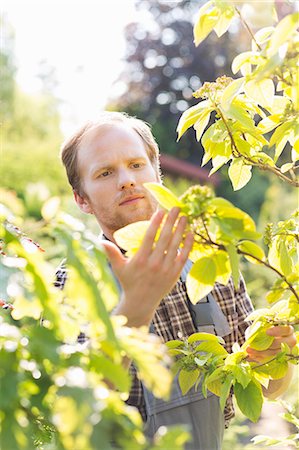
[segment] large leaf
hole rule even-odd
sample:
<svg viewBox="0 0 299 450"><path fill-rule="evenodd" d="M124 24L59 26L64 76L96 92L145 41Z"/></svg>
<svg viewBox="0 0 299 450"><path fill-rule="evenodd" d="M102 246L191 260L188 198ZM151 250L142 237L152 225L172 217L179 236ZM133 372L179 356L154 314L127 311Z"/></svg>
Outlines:
<svg viewBox="0 0 299 450"><path fill-rule="evenodd" d="M251 98L255 101L260 105L266 108L270 105L270 107L273 103L275 90L274 85L272 80L268 79L264 79L258 82L254 80L249 81L245 84L244 89L247 96Z"/></svg>
<svg viewBox="0 0 299 450"><path fill-rule="evenodd" d="M263 249L255 243L247 240L241 242L238 246L239 250L240 250L249 254L257 258L262 261L265 259L265 255ZM249 257L251 256L245 255L245 256L246 260L247 259L251 262L256 264L260 263L254 258Z"/></svg>
<svg viewBox="0 0 299 450"><path fill-rule="evenodd" d="M180 200L168 189L164 186L160 184L156 183L148 182L143 184L150 192L155 198L162 207L169 211L170 209L174 207L178 207L182 208L184 206Z"/></svg>
<svg viewBox="0 0 299 450"><path fill-rule="evenodd" d="M187 371L183 369L180 372L178 377L179 385L181 389L183 395L184 395L193 387L196 382L200 372L198 371L200 370L196 369L192 371Z"/></svg>
<svg viewBox="0 0 299 450"><path fill-rule="evenodd" d="M242 413L253 422L257 422L260 416L263 402L263 398L261 386L257 382L251 381L245 389L240 383L236 383L234 387L234 391L237 403Z"/></svg>
<svg viewBox="0 0 299 450"><path fill-rule="evenodd" d="M194 40L195 45L198 46L208 35L211 32L218 21L220 13L218 9L214 7L209 13L205 13L213 4L212 0L204 5L200 8L198 18L193 28Z"/></svg>
<svg viewBox="0 0 299 450"><path fill-rule="evenodd" d="M128 256L133 256L137 252L141 245L143 239L149 226L150 221L140 221L128 225L116 231L113 236L118 246L124 250L128 251Z"/></svg>
<svg viewBox="0 0 299 450"><path fill-rule="evenodd" d="M243 77L235 80L226 87L222 95L221 101L221 105L224 110L226 110L229 108L230 104L236 95L241 92L245 83L245 79Z"/></svg>
<svg viewBox="0 0 299 450"><path fill-rule="evenodd" d="M236 13L235 8L227 5L221 12L218 21L214 27L214 31L215 31L218 37L221 37L228 29Z"/></svg>
<svg viewBox="0 0 299 450"><path fill-rule="evenodd" d="M213 259L216 265L216 281L224 285L228 285L227 284L231 275L231 268L228 254L224 251L221 250L219 251L213 255Z"/></svg>
<svg viewBox="0 0 299 450"><path fill-rule="evenodd" d="M193 126L200 116L201 114L211 104L210 100L204 100L185 111L180 118L177 128L178 138L177 140L179 140L186 130L192 126Z"/></svg>
<svg viewBox="0 0 299 450"><path fill-rule="evenodd" d="M288 15L281 20L274 31L271 37L270 44L267 52L268 56L271 56L278 51L279 47L291 37L295 33L298 26L299 18L299 13L297 12L294 14Z"/></svg>
<svg viewBox="0 0 299 450"><path fill-rule="evenodd" d="M196 137L197 141L199 141L205 129L208 124L211 112L210 109L206 109L208 110L203 111L199 117L194 125L194 128L196 132Z"/></svg>
<svg viewBox="0 0 299 450"><path fill-rule="evenodd" d="M215 282L216 274L216 267L215 263L212 258L204 257L195 262L187 276L186 282L188 295L192 303L196 304L199 300L205 297L213 288Z"/></svg>
<svg viewBox="0 0 299 450"><path fill-rule="evenodd" d="M249 181L251 179L252 173L251 171L252 167L251 165L245 164L242 158L236 158L238 159L233 159L228 170L228 174L233 186L233 188L235 191L240 189L246 185Z"/></svg>
<svg viewBox="0 0 299 450"><path fill-rule="evenodd" d="M229 256L231 268L232 270L232 276L234 284L235 289L238 289L239 285L239 259L236 248L233 244L229 244L226 248Z"/></svg>

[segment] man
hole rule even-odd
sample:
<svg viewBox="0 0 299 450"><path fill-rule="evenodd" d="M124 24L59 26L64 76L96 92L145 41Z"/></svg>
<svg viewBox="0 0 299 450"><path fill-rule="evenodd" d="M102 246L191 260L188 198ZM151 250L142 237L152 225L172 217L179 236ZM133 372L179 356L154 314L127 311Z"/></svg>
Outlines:
<svg viewBox="0 0 299 450"><path fill-rule="evenodd" d="M82 211L95 216L104 234L103 245L122 290L121 298L115 313L127 316L127 326L136 327L146 325L165 341L185 337L199 330L208 329L223 336L229 351L235 341L244 343L245 318L253 310L242 280L237 291L230 280L227 286L216 284L211 296L199 304L197 309L193 310L188 303L184 278L189 253L194 239L190 233L185 237L182 249L178 251L183 239L187 220L182 216L177 223L179 208L172 209L165 220L157 244L153 246L156 234L162 222L164 213L158 210L156 202L143 186L143 182L161 182L158 147L147 125L139 120L122 113L102 113L97 122L89 123L79 130L62 148L62 157L76 202ZM165 402L155 399L138 380L133 367L134 381L129 402L138 407L146 423L146 431L151 437L159 426L185 422L190 427L193 440L187 448L206 450L211 449L216 450L221 448L224 423L223 415L220 410L218 398L212 394L206 399L198 392L193 391L183 397L175 383L170 401ZM115 231L130 223L150 218L151 222L140 249L132 259L126 258L116 244L113 235ZM281 342L295 345L292 327L275 327L268 332L276 337L270 349L261 353L249 348L248 352L251 358L258 361L279 351ZM284 390L290 377L289 373L283 380L277 380L269 386L268 395L276 395ZM229 400L225 415L226 422L233 415L232 404Z"/></svg>

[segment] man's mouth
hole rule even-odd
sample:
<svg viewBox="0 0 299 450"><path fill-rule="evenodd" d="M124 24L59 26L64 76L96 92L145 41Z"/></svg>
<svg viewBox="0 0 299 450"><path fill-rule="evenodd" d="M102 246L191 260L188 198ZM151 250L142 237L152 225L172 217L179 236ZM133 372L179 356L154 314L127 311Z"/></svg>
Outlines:
<svg viewBox="0 0 299 450"><path fill-rule="evenodd" d="M126 197L128 198L123 199L119 205L121 206L130 204L137 203L139 200L144 198L144 196L140 195L135 195L131 196Z"/></svg>

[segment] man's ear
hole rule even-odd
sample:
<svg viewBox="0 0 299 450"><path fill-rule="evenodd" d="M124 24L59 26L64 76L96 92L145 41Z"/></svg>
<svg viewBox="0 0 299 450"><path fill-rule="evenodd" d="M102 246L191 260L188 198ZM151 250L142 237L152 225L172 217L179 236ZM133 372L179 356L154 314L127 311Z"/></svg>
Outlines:
<svg viewBox="0 0 299 450"><path fill-rule="evenodd" d="M89 201L85 196L81 196L77 191L73 190L74 199L81 210L83 212L87 214L93 214L93 211Z"/></svg>

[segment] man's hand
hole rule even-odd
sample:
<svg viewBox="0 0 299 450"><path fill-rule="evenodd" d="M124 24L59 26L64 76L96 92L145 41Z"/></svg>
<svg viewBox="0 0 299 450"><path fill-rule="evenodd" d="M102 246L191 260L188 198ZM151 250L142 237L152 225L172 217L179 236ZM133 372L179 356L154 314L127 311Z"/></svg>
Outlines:
<svg viewBox="0 0 299 450"><path fill-rule="evenodd" d="M103 242L103 246L110 261L113 270L123 289L123 296L114 313L124 315L128 318L127 325L138 327L144 325L149 325L157 307L165 295L169 293L177 281L186 262L193 243L193 235L189 232L185 238L183 247L178 251L182 242L187 222L187 218L183 216L177 221L179 213L179 208L173 208L169 213L163 226L158 240L154 246L155 237L160 226L164 215L164 211L159 211L154 214L140 248L136 254L130 259L124 257L117 246L110 242Z"/></svg>
<svg viewBox="0 0 299 450"><path fill-rule="evenodd" d="M281 344L283 343L288 345L290 349L296 344L296 337L292 326L273 326L267 330L267 335L274 336L274 340L271 346L266 350L262 351L258 351L250 347L249 346L246 350L251 360L263 363L270 359L274 358L281 350ZM292 377L292 367L289 366L288 371L284 377L276 380L271 380L267 389L263 388L263 392L264 396L270 399L274 399L284 393L288 387L291 381Z"/></svg>
<svg viewBox="0 0 299 450"><path fill-rule="evenodd" d="M273 336L274 340L272 344L268 349L261 351L256 350L250 347L250 346L246 348L246 351L250 357L251 360L259 362L263 362L271 358L275 357L275 355L281 351L281 344L283 343L288 345L290 349L296 344L296 337L294 333L294 330L292 326L273 326L266 331L269 336Z"/></svg>

